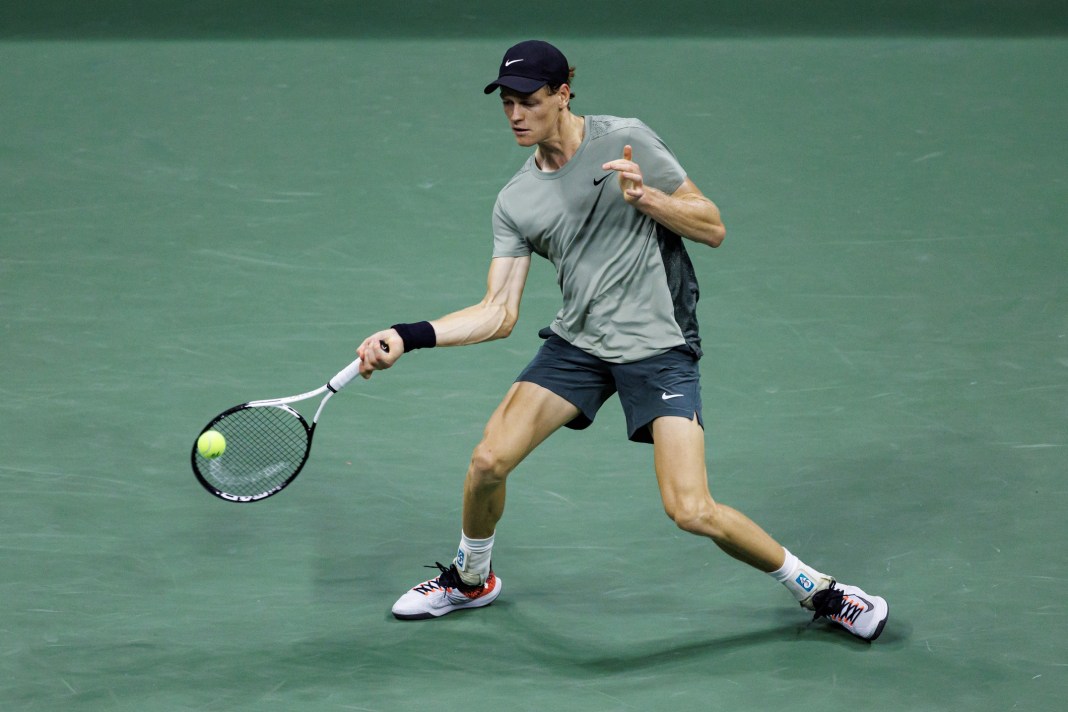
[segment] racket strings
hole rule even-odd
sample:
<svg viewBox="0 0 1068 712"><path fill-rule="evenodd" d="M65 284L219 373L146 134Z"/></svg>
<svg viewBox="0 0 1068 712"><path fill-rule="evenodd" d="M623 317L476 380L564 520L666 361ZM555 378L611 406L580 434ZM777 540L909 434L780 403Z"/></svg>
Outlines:
<svg viewBox="0 0 1068 712"><path fill-rule="evenodd" d="M304 421L297 412L285 406L258 406L239 409L222 416L211 426L226 438L226 449L222 455L214 459L198 458L198 468L202 476L219 490L240 497L254 497L282 486L300 470L306 458L311 439Z"/></svg>

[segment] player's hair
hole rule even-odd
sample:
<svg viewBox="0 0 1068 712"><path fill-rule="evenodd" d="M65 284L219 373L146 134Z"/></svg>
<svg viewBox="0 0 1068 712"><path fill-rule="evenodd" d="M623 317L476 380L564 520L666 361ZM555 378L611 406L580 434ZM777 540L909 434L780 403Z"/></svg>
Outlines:
<svg viewBox="0 0 1068 712"><path fill-rule="evenodd" d="M569 74L567 84L571 87L573 86L573 82L576 70L574 66L570 66L569 69ZM549 94L555 94L559 91L562 84L548 84ZM576 96L573 90L572 91L570 97L572 100ZM570 108L570 102L569 100L568 108Z"/></svg>

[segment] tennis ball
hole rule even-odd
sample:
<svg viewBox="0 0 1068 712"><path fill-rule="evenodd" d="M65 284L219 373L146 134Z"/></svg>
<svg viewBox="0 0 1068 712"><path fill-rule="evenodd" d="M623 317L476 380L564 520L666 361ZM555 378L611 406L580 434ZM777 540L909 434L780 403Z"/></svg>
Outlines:
<svg viewBox="0 0 1068 712"><path fill-rule="evenodd" d="M197 447L199 454L208 459L213 459L220 456L224 453L226 446L226 442L224 436L216 430L208 430L200 435L197 441Z"/></svg>

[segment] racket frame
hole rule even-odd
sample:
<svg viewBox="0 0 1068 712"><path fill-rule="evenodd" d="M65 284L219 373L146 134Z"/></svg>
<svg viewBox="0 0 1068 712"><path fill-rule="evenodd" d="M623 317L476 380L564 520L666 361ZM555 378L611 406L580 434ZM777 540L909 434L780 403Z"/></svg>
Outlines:
<svg viewBox="0 0 1068 712"><path fill-rule="evenodd" d="M315 428L325 405L331 397L351 382L359 372L361 359L357 358L321 387L301 394L280 398L251 401L231 407L215 416L200 432L197 437L206 432L213 429L216 424L232 414L245 409L270 407L282 409L292 416L296 417L305 430L307 440L303 458L293 473L280 483L263 492L252 495L238 495L221 490L206 479L200 470L197 459L198 451L195 439L191 454L191 465L196 478L207 491L215 496L228 502L245 503L260 501L276 494L290 484L303 469L310 455ZM300 412L290 406L290 404L310 399L325 393L310 424Z"/></svg>

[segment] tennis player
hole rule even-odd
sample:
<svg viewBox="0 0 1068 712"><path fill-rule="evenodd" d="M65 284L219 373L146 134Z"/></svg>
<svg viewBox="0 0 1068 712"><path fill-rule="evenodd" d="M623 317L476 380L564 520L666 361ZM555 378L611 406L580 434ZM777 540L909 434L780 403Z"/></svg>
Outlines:
<svg viewBox="0 0 1068 712"><path fill-rule="evenodd" d="M801 605L867 641L879 637L889 614L886 600L835 580L799 560L744 514L712 499L708 486L698 363L702 354L696 312L699 288L683 239L699 246L718 247L726 235L717 206L691 181L672 152L653 131L637 119L571 113L573 69L557 48L543 41L526 41L509 48L485 93L499 92L506 120L518 144L535 150L499 194L493 212L494 247L485 297L479 303L431 321L398 324L370 336L358 347L364 377L394 365L403 355L416 349L473 344L507 337L515 325L533 252L553 262L563 299L559 314L541 334L545 341L490 418L471 459L463 491L462 535L455 559L436 576L413 587L391 609L398 619L426 619L493 603L503 586L490 566L496 528L504 510L507 477L528 454L560 427L587 428L606 399L618 393L631 441L652 444L655 470L665 512L681 529L709 538L724 552L780 581Z"/></svg>

